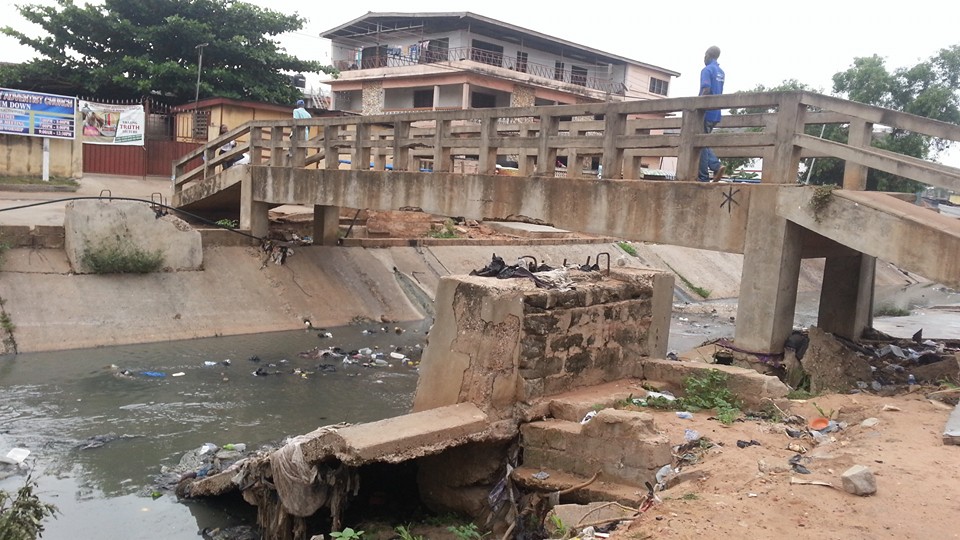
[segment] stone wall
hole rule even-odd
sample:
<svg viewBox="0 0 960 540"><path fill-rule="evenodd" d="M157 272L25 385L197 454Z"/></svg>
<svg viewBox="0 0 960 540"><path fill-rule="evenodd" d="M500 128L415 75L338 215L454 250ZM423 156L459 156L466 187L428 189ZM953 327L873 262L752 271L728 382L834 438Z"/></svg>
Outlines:
<svg viewBox="0 0 960 540"><path fill-rule="evenodd" d="M0 157L0 176L19 176L37 178L42 176L43 164L43 138L39 137L5 134L0 134L0 148L4 149ZM49 146L49 173L51 177L72 178L79 178L82 174L82 143L78 137L74 139L50 139Z"/></svg>
<svg viewBox="0 0 960 540"><path fill-rule="evenodd" d="M641 358L665 356L673 285L673 276L649 270L618 270L605 277L599 272L568 271L574 287L568 290L537 288L530 279L500 279L469 276L444 277L436 295L437 316L421 366L421 374L414 402L415 411L463 402L474 402L493 418L523 417L516 407L530 408L547 396L573 389L642 374Z"/></svg>
<svg viewBox="0 0 960 540"><path fill-rule="evenodd" d="M26 225L2 225L0 229L0 244L5 244L11 248L58 249L64 249L64 230L62 226Z"/></svg>
<svg viewBox="0 0 960 540"><path fill-rule="evenodd" d="M362 95L362 115L374 115L383 113L385 94L382 81L363 82Z"/></svg>
<svg viewBox="0 0 960 540"><path fill-rule="evenodd" d="M535 88L518 84L514 86L513 92L511 95L510 107L533 107L535 104Z"/></svg>

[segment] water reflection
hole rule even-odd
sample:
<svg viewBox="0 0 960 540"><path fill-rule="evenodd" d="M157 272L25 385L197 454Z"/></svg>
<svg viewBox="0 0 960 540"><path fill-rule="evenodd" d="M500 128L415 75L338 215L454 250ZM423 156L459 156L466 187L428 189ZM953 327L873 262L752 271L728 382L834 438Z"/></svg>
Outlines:
<svg viewBox="0 0 960 540"><path fill-rule="evenodd" d="M318 339L318 330L254 335L0 357L0 453L19 446L33 452L28 459L45 501L57 504L63 514L49 523L44 538L143 538L143 539L195 538L198 528L234 525L249 509L202 503L178 504L171 496L154 500L148 496L161 465L174 466L185 451L207 443L245 443L250 447L303 433L330 422L367 422L407 412L412 401L418 373L392 360L392 368L337 364L335 373L315 370L320 361L298 357L298 353L317 346L341 346L346 351L370 346L386 353L401 347L412 357L425 342L426 322L391 326L382 332L381 325L361 325L329 329L332 338ZM22 475L0 481L0 488L9 491L22 486ZM297 369L314 373L305 377L292 374ZM253 376L257 368L272 374L268 376ZM163 372L163 377L150 377L145 372ZM402 335L393 332L393 326L401 327Z"/></svg>

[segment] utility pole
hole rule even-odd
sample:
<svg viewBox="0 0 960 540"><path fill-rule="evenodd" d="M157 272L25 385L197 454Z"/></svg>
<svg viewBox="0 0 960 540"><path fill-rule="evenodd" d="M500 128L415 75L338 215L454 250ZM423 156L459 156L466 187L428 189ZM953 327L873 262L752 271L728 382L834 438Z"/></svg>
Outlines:
<svg viewBox="0 0 960 540"><path fill-rule="evenodd" d="M196 87L195 100L195 104L197 103L199 96L199 90L201 78L202 66L203 48L210 44L206 42L199 44L195 47L199 52L198 65L198 71Z"/></svg>

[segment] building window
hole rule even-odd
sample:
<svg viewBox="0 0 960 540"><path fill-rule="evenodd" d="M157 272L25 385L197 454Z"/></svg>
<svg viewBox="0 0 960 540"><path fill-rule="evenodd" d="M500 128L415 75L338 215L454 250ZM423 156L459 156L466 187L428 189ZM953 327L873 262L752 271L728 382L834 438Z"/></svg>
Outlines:
<svg viewBox="0 0 960 540"><path fill-rule="evenodd" d="M433 105L434 91L432 90L414 90L413 95L413 107L418 109L425 108L433 108L434 104Z"/></svg>
<svg viewBox="0 0 960 540"><path fill-rule="evenodd" d="M586 86L587 78L587 69L579 66L571 66L571 83L575 85Z"/></svg>
<svg viewBox="0 0 960 540"><path fill-rule="evenodd" d="M565 77L564 63L556 60L555 65L555 70L554 79L557 80L563 81Z"/></svg>
<svg viewBox="0 0 960 540"><path fill-rule="evenodd" d="M195 110L193 116L193 128L192 130L193 138L197 140L208 140L208 128L210 120L210 110Z"/></svg>
<svg viewBox="0 0 960 540"><path fill-rule="evenodd" d="M668 92L668 81L663 80L651 77L649 87L649 92L652 93L661 95L666 96Z"/></svg>
<svg viewBox="0 0 960 540"><path fill-rule="evenodd" d="M492 108L496 107L496 95L477 92L472 92L471 97L471 108Z"/></svg>
<svg viewBox="0 0 960 540"><path fill-rule="evenodd" d="M518 51L516 61L516 71L527 73L528 57L528 53L524 52Z"/></svg>

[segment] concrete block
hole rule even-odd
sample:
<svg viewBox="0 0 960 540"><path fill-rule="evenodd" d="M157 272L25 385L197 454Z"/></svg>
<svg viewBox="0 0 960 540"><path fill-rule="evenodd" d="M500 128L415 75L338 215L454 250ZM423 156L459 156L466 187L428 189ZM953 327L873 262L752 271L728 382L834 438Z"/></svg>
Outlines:
<svg viewBox="0 0 960 540"><path fill-rule="evenodd" d="M601 439L615 439L636 440L658 435L653 421L653 417L650 413L613 409L603 409L590 421L584 425L583 434L586 437Z"/></svg>
<svg viewBox="0 0 960 540"><path fill-rule="evenodd" d="M877 490L876 481L872 472L867 467L860 465L854 465L844 472L841 477L843 488L849 493L856 495L865 496L875 494Z"/></svg>
<svg viewBox="0 0 960 540"><path fill-rule="evenodd" d="M949 445L960 445L960 404L957 404L955 408L948 418L943 435L943 443Z"/></svg>
<svg viewBox="0 0 960 540"><path fill-rule="evenodd" d="M573 442L581 435L582 426L578 423L564 421L552 419L530 423L521 426L521 435L524 448L537 447L563 451L576 446Z"/></svg>

